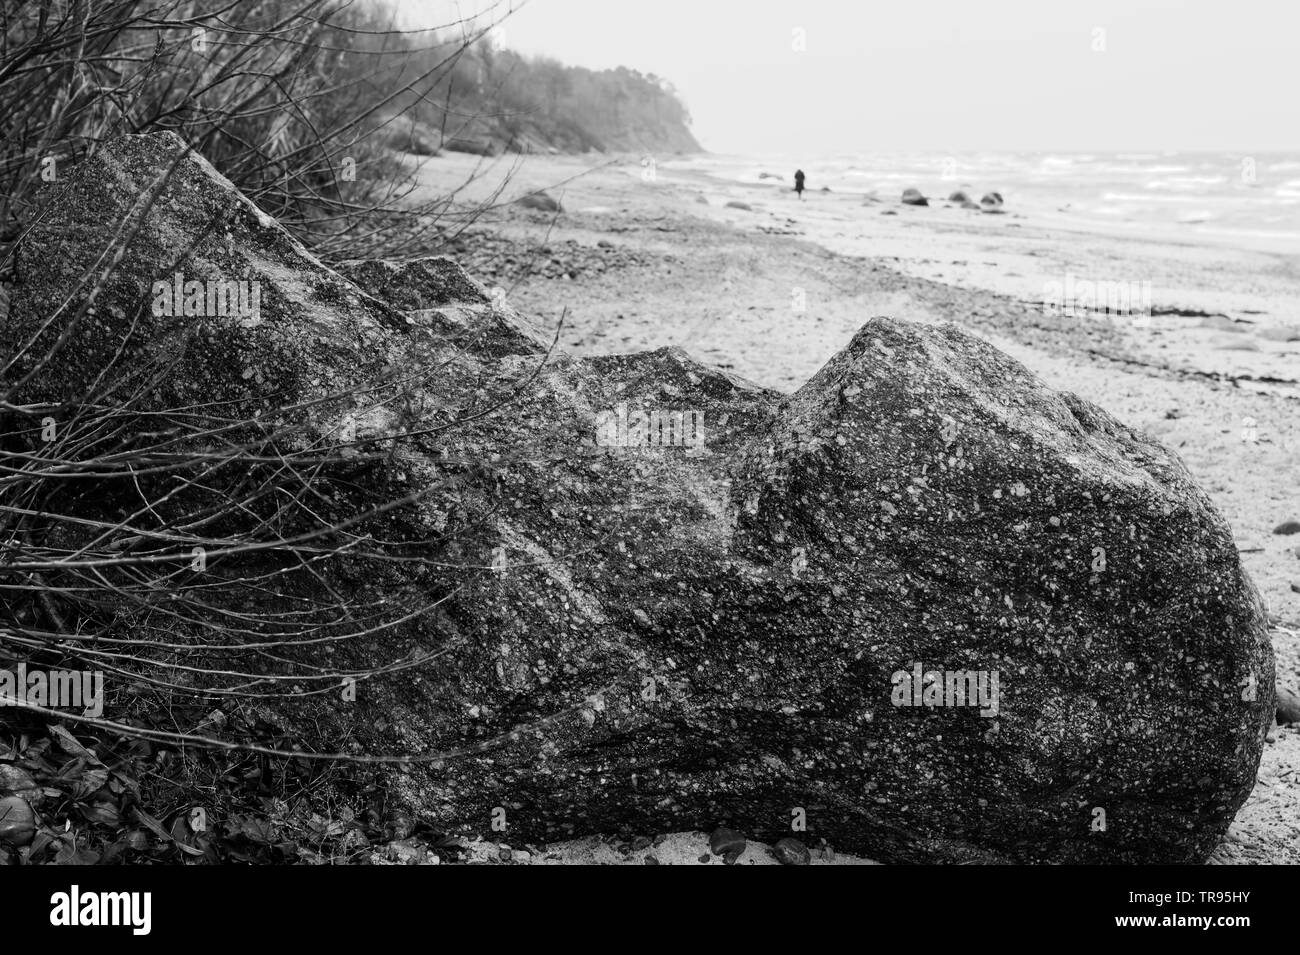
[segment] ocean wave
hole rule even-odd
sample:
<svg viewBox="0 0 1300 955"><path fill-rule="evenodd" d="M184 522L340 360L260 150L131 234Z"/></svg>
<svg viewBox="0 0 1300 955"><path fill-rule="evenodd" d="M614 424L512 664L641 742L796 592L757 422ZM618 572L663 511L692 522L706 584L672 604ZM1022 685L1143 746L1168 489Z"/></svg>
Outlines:
<svg viewBox="0 0 1300 955"><path fill-rule="evenodd" d="M788 185L790 172L797 166L806 170L816 187L829 186L834 194L875 194L882 199L896 198L903 187L915 186L934 199L960 188L975 196L996 188L1013 208L1030 216L1068 206L1071 216L1096 217L1117 228L1165 227L1183 232L1226 225L1240 228L1244 237L1259 238L1300 228L1300 157L1293 153L1255 156L1259 176L1254 189L1245 188L1240 178L1240 154L1106 153L1093 155L1043 152L973 153L907 152L899 151L822 156L761 154L697 156L674 164L675 168L698 168L715 177L753 188L761 172L777 173Z"/></svg>
<svg viewBox="0 0 1300 955"><path fill-rule="evenodd" d="M1101 196L1102 200L1110 202L1124 202L1140 204L1155 203L1187 203L1205 201L1206 197L1193 195L1139 194L1106 192Z"/></svg>
<svg viewBox="0 0 1300 955"><path fill-rule="evenodd" d="M1219 175L1217 176L1190 176L1170 177L1163 179L1150 181L1146 185L1147 189L1193 189L1205 186L1222 184L1228 181L1226 176Z"/></svg>

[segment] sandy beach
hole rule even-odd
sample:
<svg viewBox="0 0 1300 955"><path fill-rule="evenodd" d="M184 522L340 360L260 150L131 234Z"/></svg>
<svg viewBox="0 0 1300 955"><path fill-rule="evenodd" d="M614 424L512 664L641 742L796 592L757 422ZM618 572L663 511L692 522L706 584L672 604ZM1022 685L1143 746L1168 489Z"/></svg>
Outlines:
<svg viewBox="0 0 1300 955"><path fill-rule="evenodd" d="M1003 215L982 214L933 198L928 208L903 205L897 198L810 191L802 202L779 180L734 181L713 177L689 158L644 166L637 158L529 157L520 165L453 154L424 161L419 192L458 186L461 202L483 201L509 177L494 208L438 252L455 257L541 327L553 332L564 315L559 344L575 355L618 354L676 345L703 361L775 389L792 393L875 315L958 324L1018 359L1053 387L1077 393L1174 448L1229 521L1247 568L1270 610L1280 686L1300 686L1300 535L1275 534L1277 525L1300 518L1300 385L1300 258L1285 244L1083 222L1055 209L1021 209L1009 194ZM1213 860L1221 862L1300 862L1300 726L1274 728L1260 767L1257 786ZM1115 280L1146 285L1152 309L1147 317L1047 312L1042 301L1067 282ZM564 205L561 214L524 209L510 200L541 188Z"/></svg>

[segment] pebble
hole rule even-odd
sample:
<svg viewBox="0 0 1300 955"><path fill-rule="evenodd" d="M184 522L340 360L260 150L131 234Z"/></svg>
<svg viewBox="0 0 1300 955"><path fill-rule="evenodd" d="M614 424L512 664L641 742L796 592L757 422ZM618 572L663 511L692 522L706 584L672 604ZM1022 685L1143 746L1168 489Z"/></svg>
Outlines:
<svg viewBox="0 0 1300 955"><path fill-rule="evenodd" d="M1274 528L1273 533L1277 535L1288 535L1300 533L1300 521L1294 520L1289 520L1280 524Z"/></svg>
<svg viewBox="0 0 1300 955"><path fill-rule="evenodd" d="M35 834L35 816L27 802L17 796L7 796L0 800L0 843L7 843L13 846L24 846L31 842Z"/></svg>
<svg viewBox="0 0 1300 955"><path fill-rule="evenodd" d="M772 855L783 865L811 865L811 852L803 843L796 839L787 837L780 840L772 847Z"/></svg>
<svg viewBox="0 0 1300 955"><path fill-rule="evenodd" d="M1300 723L1300 694L1287 687L1278 686L1276 690L1277 724Z"/></svg>
<svg viewBox="0 0 1300 955"><path fill-rule="evenodd" d="M715 855L722 856L725 863L729 865L733 864L745 850L747 842L744 836L739 832L726 828L718 828L711 834L709 843L711 852Z"/></svg>

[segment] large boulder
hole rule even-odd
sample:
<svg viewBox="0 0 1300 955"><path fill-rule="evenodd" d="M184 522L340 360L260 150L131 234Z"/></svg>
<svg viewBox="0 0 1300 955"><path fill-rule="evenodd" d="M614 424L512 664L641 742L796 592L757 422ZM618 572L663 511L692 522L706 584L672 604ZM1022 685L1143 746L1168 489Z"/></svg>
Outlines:
<svg viewBox="0 0 1300 955"><path fill-rule="evenodd" d="M440 131L426 123L405 116L399 115L385 120L380 129L380 135L389 147L397 151L419 156L439 156L442 139Z"/></svg>
<svg viewBox="0 0 1300 955"><path fill-rule="evenodd" d="M182 159L95 302L94 316L60 346L61 362L35 370L10 401L61 401L102 386L101 369L150 367L164 357L174 372L137 400L143 414L208 395L251 410L289 403L312 433L331 434L348 418L360 448L381 447L362 475L320 464L311 489L325 503L358 486L419 490L418 497L349 534L412 544L377 576L320 563L287 602L346 592L423 598L428 612L307 658L333 670L395 662L360 685L355 702L324 695L244 704L312 749L410 755L384 777L389 793L440 829L486 831L495 819L513 839L546 840L600 831L734 828L773 842L805 818L809 836L876 858L901 861L1190 862L1212 851L1250 791L1273 710L1273 661L1260 600L1241 567L1229 528L1172 452L1073 395L1056 392L1000 351L958 329L874 318L806 386L786 397L698 363L678 349L578 360L551 350L524 319L444 260L323 266L195 155ZM41 323L61 301L74 316L86 291L78 283L134 200L178 156L179 140L160 135L120 138L86 161L46 197L46 214L24 241L5 343L58 334ZM139 316L152 283L180 271L259 280L260 316ZM369 382L364 429L356 426L359 385Z"/></svg>
<svg viewBox="0 0 1300 955"><path fill-rule="evenodd" d="M543 191L538 191L524 194L515 202L523 208L539 211L559 213L563 211L562 203Z"/></svg>

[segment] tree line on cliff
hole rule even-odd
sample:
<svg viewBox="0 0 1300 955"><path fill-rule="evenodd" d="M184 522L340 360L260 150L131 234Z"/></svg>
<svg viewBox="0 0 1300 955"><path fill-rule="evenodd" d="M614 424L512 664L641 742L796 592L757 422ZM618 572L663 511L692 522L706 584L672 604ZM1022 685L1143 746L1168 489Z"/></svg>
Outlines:
<svg viewBox="0 0 1300 955"><path fill-rule="evenodd" d="M246 194L321 255L401 255L428 244L422 225L445 219L454 203L446 196L411 203L416 176L400 153L438 154L445 148L495 155L503 152L680 151L697 149L686 109L666 80L625 68L593 71L499 49L491 34L502 19L492 7L481 17L441 28L415 30L395 25L394 12L381 1L299 0L290 9L275 0L116 0L103 3L51 4L42 0L20 0L0 10L0 262L36 207L38 190L117 135L168 130L178 134Z"/></svg>

